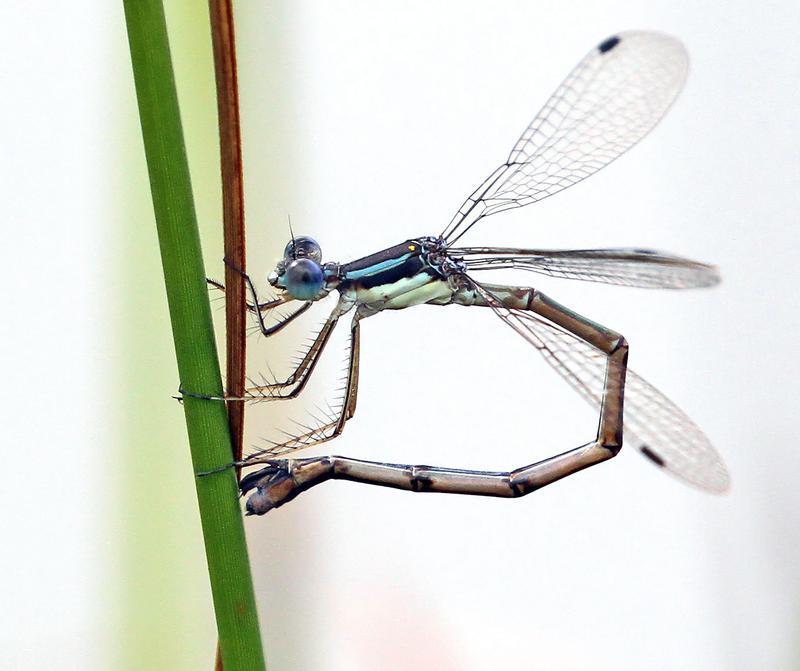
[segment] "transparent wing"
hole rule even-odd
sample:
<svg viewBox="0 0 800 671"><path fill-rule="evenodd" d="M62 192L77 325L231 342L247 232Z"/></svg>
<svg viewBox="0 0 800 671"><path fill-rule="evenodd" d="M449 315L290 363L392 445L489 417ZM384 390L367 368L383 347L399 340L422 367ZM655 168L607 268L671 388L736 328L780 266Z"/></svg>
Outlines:
<svg viewBox="0 0 800 671"><path fill-rule="evenodd" d="M713 493L723 493L729 488L730 480L726 467L704 433L671 401L644 379L628 368L624 396L624 446L633 446L655 464L688 483ZM548 363L586 400L599 409L602 398L608 360L604 353L557 326L529 312L504 308L494 297L473 280L475 287L487 301L498 316L540 352Z"/></svg>
<svg viewBox="0 0 800 671"><path fill-rule="evenodd" d="M523 133L504 164L497 168L465 202L441 235L447 242L454 243L480 219L491 214L542 200L588 177L613 161L642 139L664 115L683 86L688 69L688 56L682 44L670 36L649 32L626 32L607 39L591 51L568 76Z"/></svg>
<svg viewBox="0 0 800 671"><path fill-rule="evenodd" d="M608 284L643 288L682 289L714 286L720 282L717 267L656 251L624 248L573 250L536 250L486 247L465 248L450 248L447 253L458 258L463 258L468 270L488 270L500 268L520 269L561 278L597 282Z"/></svg>

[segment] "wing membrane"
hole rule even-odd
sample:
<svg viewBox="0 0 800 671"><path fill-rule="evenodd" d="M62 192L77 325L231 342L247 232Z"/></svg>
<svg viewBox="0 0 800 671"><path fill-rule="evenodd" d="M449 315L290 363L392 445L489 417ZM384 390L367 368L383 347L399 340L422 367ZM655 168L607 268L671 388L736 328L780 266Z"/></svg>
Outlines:
<svg viewBox="0 0 800 671"><path fill-rule="evenodd" d="M522 134L505 163L495 170L465 202L441 235L447 242L454 243L480 219L491 214L539 201L579 182L615 160L648 134L666 112L683 86L688 68L688 56L682 44L672 37L652 32L626 32L608 39L596 47L575 67Z"/></svg>
<svg viewBox="0 0 800 671"><path fill-rule="evenodd" d="M640 376L628 368L627 372L624 401L624 444L635 448L659 466L688 483L711 492L721 493L729 489L730 479L724 463L705 435L681 409ZM475 286L496 314L542 354L547 362L586 400L598 409L601 404L608 360L604 353L557 326L529 312L505 308L487 291L473 280Z"/></svg>
<svg viewBox="0 0 800 671"><path fill-rule="evenodd" d="M488 270L500 268L515 268L566 279L570 279L633 287L667 289L683 289L714 286L720 281L717 267L656 251L623 248L611 249L562 250L535 250L483 247L450 248L449 253L453 256L463 258L468 270Z"/></svg>

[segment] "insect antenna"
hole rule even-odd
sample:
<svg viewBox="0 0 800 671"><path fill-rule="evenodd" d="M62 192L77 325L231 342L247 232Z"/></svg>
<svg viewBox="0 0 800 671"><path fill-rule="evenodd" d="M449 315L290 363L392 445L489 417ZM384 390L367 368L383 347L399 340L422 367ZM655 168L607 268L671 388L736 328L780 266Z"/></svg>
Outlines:
<svg viewBox="0 0 800 671"><path fill-rule="evenodd" d="M292 255L293 259L297 258L296 244L296 240L293 231L291 223L291 216L287 213L288 224L290 232L292 243Z"/></svg>

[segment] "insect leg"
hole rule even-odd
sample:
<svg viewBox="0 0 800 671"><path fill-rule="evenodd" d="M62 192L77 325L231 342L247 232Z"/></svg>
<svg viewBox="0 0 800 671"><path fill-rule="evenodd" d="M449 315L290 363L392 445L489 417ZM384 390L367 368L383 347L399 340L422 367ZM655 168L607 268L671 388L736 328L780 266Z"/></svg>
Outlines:
<svg viewBox="0 0 800 671"><path fill-rule="evenodd" d="M245 389L245 398L261 400L278 400L291 399L297 397L305 387L340 317L351 309L354 303L353 297L347 294L343 294L311 345L289 376L284 380L262 385L256 385ZM358 320L354 318L355 337L354 346L358 352Z"/></svg>
<svg viewBox="0 0 800 671"><path fill-rule="evenodd" d="M271 301L259 302L256 290L248 274L242 273L248 285L253 301L246 303L247 310L256 316L261 333L266 337L274 335L280 331L295 319L309 309L312 303L309 301L305 302L298 308L288 315L279 320L276 324L267 327L263 316L272 310L295 300L286 293ZM215 280L207 279L209 286L224 293L226 287Z"/></svg>
<svg viewBox="0 0 800 671"><path fill-rule="evenodd" d="M251 401L281 400L294 398L301 393L308 381L340 317L351 309L353 304L352 297L343 294L321 329L317 334L308 350L291 373L285 380L267 384L250 386L245 389L243 396L226 396L222 397L197 395L181 388L180 392L185 395L210 400L218 400L233 401L238 400Z"/></svg>
<svg viewBox="0 0 800 671"><path fill-rule="evenodd" d="M360 320L363 316L357 311L353 318L351 326L351 346L349 363L347 392L345 400L345 421L354 416L357 402L360 359Z"/></svg>
<svg viewBox="0 0 800 671"><path fill-rule="evenodd" d="M306 432L292 437L282 443L273 445L267 450L250 455L235 465L244 466L265 463L267 467L243 477L240 486L244 492L253 487L252 483L264 480L273 480L280 471L275 465L287 460L276 459L282 454L317 445L335 438L343 432L345 424L354 414L357 394L360 349L359 344L360 320L365 315L357 311L352 320L349 354L348 374L341 409L331 417L329 422L317 427L311 428Z"/></svg>

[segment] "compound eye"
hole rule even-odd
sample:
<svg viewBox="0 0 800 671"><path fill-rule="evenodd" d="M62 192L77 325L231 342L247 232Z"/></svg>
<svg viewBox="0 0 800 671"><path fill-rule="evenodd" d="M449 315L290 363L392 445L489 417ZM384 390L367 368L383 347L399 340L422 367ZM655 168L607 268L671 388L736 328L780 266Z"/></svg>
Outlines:
<svg viewBox="0 0 800 671"><path fill-rule="evenodd" d="M308 258L320 264L322 258L321 249L319 244L312 238L308 236L299 236L288 243L283 254L285 259L293 259Z"/></svg>
<svg viewBox="0 0 800 671"><path fill-rule="evenodd" d="M296 299L303 300L312 300L318 295L324 284L324 277L322 269L316 262L308 258L299 258L288 264L285 273L285 282L287 292Z"/></svg>

